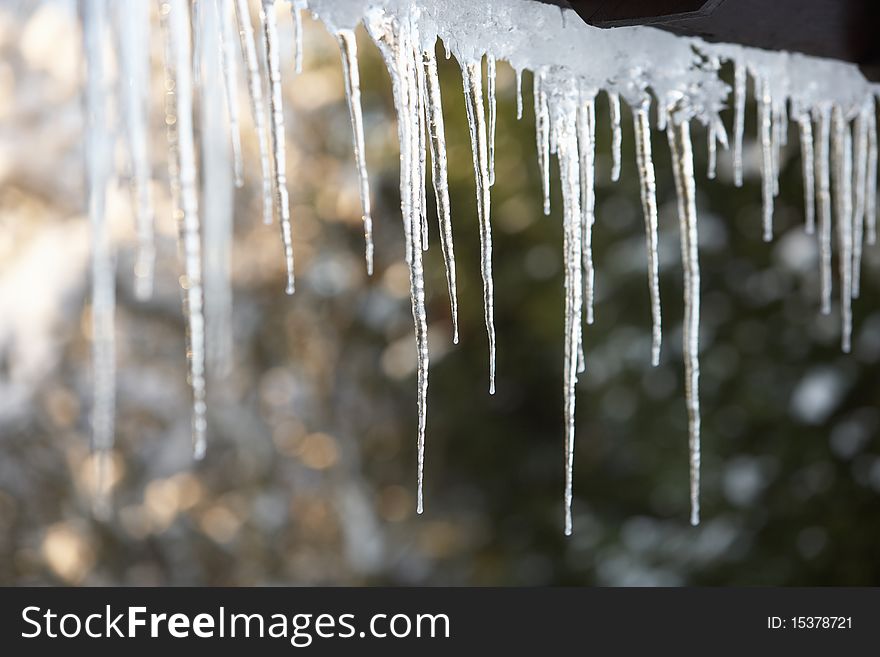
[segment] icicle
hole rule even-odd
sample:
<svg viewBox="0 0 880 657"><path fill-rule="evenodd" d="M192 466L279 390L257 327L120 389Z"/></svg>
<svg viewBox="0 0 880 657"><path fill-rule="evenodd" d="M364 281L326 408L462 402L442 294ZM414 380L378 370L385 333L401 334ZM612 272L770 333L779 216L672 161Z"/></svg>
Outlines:
<svg viewBox="0 0 880 657"><path fill-rule="evenodd" d="M274 192L278 213L287 273L286 294L293 294L295 290L294 267L294 259L292 243L290 211L286 179L286 156L282 90L275 8L275 0L262 0L260 15L263 30L265 63L269 76L269 94L271 118L270 131L272 146L272 156Z"/></svg>
<svg viewBox="0 0 880 657"><path fill-rule="evenodd" d="M564 251L565 273L565 358L564 371L565 445L564 530L566 535L572 534L572 493L575 434L575 412L577 375L583 358L582 349L582 283L581 252L582 236L581 231L582 213L580 205L581 186L580 182L581 176L579 160L578 135L576 124L577 96L563 98L554 108L554 121L563 200Z"/></svg>
<svg viewBox="0 0 880 657"><path fill-rule="evenodd" d="M229 125L223 119L224 98L228 98L228 89L223 89L229 80L226 66L232 53L224 53L220 42L224 39L222 23L225 19L221 12L228 8L219 3L206 2L200 13L203 43L202 90L200 110L202 193L202 208L204 231L204 297L207 363L213 376L219 378L227 377L232 368L233 335L232 327L231 251L233 235L233 190L234 150L226 136L228 128L232 127L232 119L229 113Z"/></svg>
<svg viewBox="0 0 880 657"><path fill-rule="evenodd" d="M437 214L451 307L453 327L453 342L457 344L459 340L458 309L456 282L456 268L454 252L448 184L446 144L440 85L434 47L423 50L422 57L425 104L432 166L432 181L437 207Z"/></svg>
<svg viewBox="0 0 880 657"><path fill-rule="evenodd" d="M294 34L295 48L294 65L295 73L299 75L302 71L303 51L303 33L302 18L301 14L302 10L306 8L307 4L304 0L291 0L291 12L294 24Z"/></svg>
<svg viewBox="0 0 880 657"><path fill-rule="evenodd" d="M252 117L257 135L260 156L262 183L263 223L268 224L272 223L273 212L272 179L269 150L269 138L265 121L265 110L263 98L263 82L261 78L255 41L254 31L247 0L236 0L236 16L238 23L242 52L246 65L249 97Z"/></svg>
<svg viewBox="0 0 880 657"><path fill-rule="evenodd" d="M132 196L136 219L137 249L134 271L134 290L136 298L144 300L152 296L155 262L154 214L150 190L151 172L147 133L148 120L147 91L150 85L149 34L149 8L146 0L133 0L116 5L119 27L117 31L117 49L120 67L120 92L131 178Z"/></svg>
<svg viewBox="0 0 880 657"><path fill-rule="evenodd" d="M550 184L549 179L550 145L549 114L546 93L543 87L544 74L536 71L533 75L533 90L536 125L536 134L539 169L542 183L544 215L550 215Z"/></svg>
<svg viewBox="0 0 880 657"><path fill-rule="evenodd" d="M701 458L700 435L699 372L700 273L699 266L698 233L695 196L695 186L691 140L688 119L676 124L670 116L667 134L672 155L674 175L678 199L685 297L685 314L683 326L683 348L685 364L685 382L689 427L690 469L691 525L698 525L700 520L700 464Z"/></svg>
<svg viewBox="0 0 880 657"><path fill-rule="evenodd" d="M707 175L707 179L715 179L716 175L717 145L717 140L715 124L714 122L710 122L707 129L707 144L708 152Z"/></svg>
<svg viewBox="0 0 880 657"><path fill-rule="evenodd" d="M832 220L829 166L830 154L830 122L831 112L829 107L823 106L814 110L814 119L816 123L815 140L815 174L817 189L817 195L820 271L820 287L821 313L826 315L831 313L832 264L831 241L831 226Z"/></svg>
<svg viewBox="0 0 880 657"><path fill-rule="evenodd" d="M373 243L370 195L368 176L365 158L365 148L364 129L362 112L356 38L354 32L349 29L338 30L336 36L341 52L346 94L353 134L353 147L359 178L359 185L365 240L365 256L368 275L372 275L374 247Z"/></svg>
<svg viewBox="0 0 880 657"><path fill-rule="evenodd" d="M232 11L229 0L218 0L216 9L219 13L220 25L220 44L225 91L225 96L231 141L235 181L235 186L240 188L244 185L238 105L237 98L238 91L237 68L234 53L234 30L232 20Z"/></svg>
<svg viewBox="0 0 880 657"><path fill-rule="evenodd" d="M479 62L461 63L466 108L471 140L476 182L478 215L481 229L481 265L484 287L484 310L489 342L489 393L495 394L495 338L494 315L494 295L492 271L492 245L490 215L490 188L489 179L487 133L483 100L481 67ZM549 133L549 116L545 114L547 120L547 130ZM546 96L543 104L546 109ZM550 173L548 168L544 174Z"/></svg>
<svg viewBox="0 0 880 657"><path fill-rule="evenodd" d="M584 293L583 300L587 324L592 324L594 320L593 311L595 270L592 255L592 228L595 221L595 94L591 93L582 95L577 117L577 129L580 160L581 204L581 228Z"/></svg>
<svg viewBox="0 0 880 657"><path fill-rule="evenodd" d="M865 223L865 216L868 145L868 107L863 106L855 120L853 128L853 136L854 152L853 156L854 170L854 176L851 183L854 187L854 200L855 204L852 219L852 236L853 252L852 275L852 298L858 298L860 291L860 275Z"/></svg>
<svg viewBox="0 0 880 657"><path fill-rule="evenodd" d="M871 98L868 113L868 154L866 184L866 243L873 246L876 242L877 190L878 147L877 138L877 129L875 109L875 101Z"/></svg>
<svg viewBox="0 0 880 657"><path fill-rule="evenodd" d="M517 116L517 120L521 120L523 112L522 83L522 69L516 68L516 80L515 84L516 88L516 98Z"/></svg>
<svg viewBox="0 0 880 657"><path fill-rule="evenodd" d="M852 300L852 275L853 253L852 228L852 136L840 106L835 106L832 115L833 129L832 136L834 165L832 169L832 173L837 232L840 247L839 266L841 315L842 321L841 348L846 354L850 351L852 316L851 306Z"/></svg>
<svg viewBox="0 0 880 657"><path fill-rule="evenodd" d="M652 316L652 366L659 366L662 337L662 321L659 279L658 228L658 212L656 194L656 181L652 153L650 120L649 116L650 100L646 100L642 106L634 111L633 117L642 206L645 224L649 285Z"/></svg>
<svg viewBox="0 0 880 657"><path fill-rule="evenodd" d="M495 146L497 114L496 91L496 60L491 54L487 54L487 90L488 112L488 146L489 158L488 162L489 176L489 184L494 186L495 178Z"/></svg>
<svg viewBox="0 0 880 657"><path fill-rule="evenodd" d="M418 373L418 467L417 512L423 513L423 486L429 357L425 305L424 278L421 245L421 223L418 216L421 193L416 187L418 174L417 136L412 133L418 124L419 99L418 75L416 70L421 64L416 60L414 45L419 42L412 23L402 23L379 7L368 10L364 23L370 35L379 47L391 77L395 108L398 116L398 131L401 169L400 180L401 206L406 237L407 259L410 269L411 298L417 347Z"/></svg>
<svg viewBox="0 0 880 657"><path fill-rule="evenodd" d="M803 111L798 114L797 122L799 127L804 195L805 221L805 229L808 234L815 234L815 170L812 127L809 114Z"/></svg>
<svg viewBox="0 0 880 657"><path fill-rule="evenodd" d="M429 237L427 213L426 188L426 160L427 156L426 139L426 117L425 98L423 92L425 86L424 69L421 65L421 51L416 43L412 43L413 51L412 55L414 74L416 81L415 99L418 118L417 125L418 130L416 144L418 159L418 166L416 182L416 189L419 193L418 201L419 205L419 215L421 223L421 242L423 251L427 251L429 247Z"/></svg>
<svg viewBox="0 0 880 657"><path fill-rule="evenodd" d="M737 187L741 187L743 183L743 141L747 75L747 70L744 64L737 62L735 66L734 97L734 149L733 153L734 173L734 182Z"/></svg>
<svg viewBox="0 0 880 657"><path fill-rule="evenodd" d="M174 212L178 220L179 236L184 263L184 276L182 280L184 313L187 321L189 377L193 395L193 438L194 456L198 459L204 457L206 432L205 347L205 331L203 309L201 232L198 204L196 161L193 127L191 61L188 8L185 0L168 0L162 3L160 12L166 40L166 123L169 146L169 165Z"/></svg>
<svg viewBox="0 0 880 657"><path fill-rule="evenodd" d="M612 130L612 140L611 144L612 162L611 181L619 181L621 162L621 145L622 141L621 118L621 110L619 94L614 92L608 92L610 119Z"/></svg>
<svg viewBox="0 0 880 657"><path fill-rule="evenodd" d="M774 187L774 170L773 141L771 136L772 122L772 99L770 95L769 84L766 79L761 78L757 81L760 141L762 149L762 189L763 211L763 239L768 242L772 241L773 235Z"/></svg>
<svg viewBox="0 0 880 657"><path fill-rule="evenodd" d="M191 0L191 17L192 51L193 55L192 62L192 76L193 86L197 87L201 85L201 59L202 45L201 22L202 0Z"/></svg>
<svg viewBox="0 0 880 657"><path fill-rule="evenodd" d="M110 159L112 140L107 119L107 100L108 84L104 54L104 42L107 31L105 20L107 13L106 0L84 0L81 4L84 45L88 74L85 93L85 101L87 133L85 150L88 205L91 234L91 303L93 380L92 447L95 453L97 473L94 506L95 515L106 517L110 510L109 501L110 487L107 472L115 431L115 386L116 368L114 323L115 311L115 264L106 212L106 198L110 177Z"/></svg>

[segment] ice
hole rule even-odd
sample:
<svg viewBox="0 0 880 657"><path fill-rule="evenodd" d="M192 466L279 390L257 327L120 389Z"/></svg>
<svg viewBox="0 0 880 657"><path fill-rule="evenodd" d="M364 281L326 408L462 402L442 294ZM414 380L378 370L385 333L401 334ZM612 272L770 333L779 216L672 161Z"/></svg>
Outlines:
<svg viewBox="0 0 880 657"><path fill-rule="evenodd" d="M738 61L735 65L734 100L734 148L733 153L734 183L737 187L741 187L743 183L743 145L747 74L746 65Z"/></svg>
<svg viewBox="0 0 880 657"><path fill-rule="evenodd" d="M841 317L842 324L841 335L841 349L846 353L850 352L852 323L852 280L853 250L852 219L852 134L840 106L835 106L832 113L832 128L833 164L832 173L834 201L836 216L837 236L840 246L839 266Z"/></svg>
<svg viewBox="0 0 880 657"><path fill-rule="evenodd" d="M802 165L802 173L804 192L805 231L811 235L815 233L815 168L813 142L813 135L811 119L807 112L800 112L797 116L797 120L799 131Z"/></svg>
<svg viewBox="0 0 880 657"><path fill-rule="evenodd" d="M294 69L297 74L302 73L303 49L302 12L307 6L306 0L290 0L291 4L291 12L294 24L294 45L295 49L294 56Z"/></svg>
<svg viewBox="0 0 880 657"><path fill-rule="evenodd" d="M354 31L349 29L340 29L336 34L341 53L346 94L353 134L353 149L359 177L359 190L361 202L365 241L365 255L367 271L370 276L373 272L373 259L374 253L369 182L365 156L364 128L361 101L359 71L357 55L357 45Z"/></svg>
<svg viewBox="0 0 880 657"><path fill-rule="evenodd" d="M584 291L583 302L585 309L586 324L592 324L594 320L593 314L595 273L592 255L592 230L595 220L595 96L590 91L582 95L577 118L578 143L580 156L581 212L581 229Z"/></svg>
<svg viewBox="0 0 880 657"><path fill-rule="evenodd" d="M549 109L547 105L546 93L543 88L544 73L539 71L533 74L533 91L538 159L543 195L543 207L545 216L550 214L550 178L549 174L550 150Z"/></svg>
<svg viewBox="0 0 880 657"><path fill-rule="evenodd" d="M247 82L252 118L257 136L260 157L262 182L263 223L271 224L273 215L272 178L269 149L269 135L266 127L265 108L263 97L263 83L261 77L253 27L247 0L236 0L236 15L239 31L241 47L246 66Z"/></svg>
<svg viewBox="0 0 880 657"><path fill-rule="evenodd" d="M662 337L662 316L659 283L658 216L656 193L656 183L652 152L650 121L649 116L650 100L646 99L640 107L634 108L633 119L637 161L639 176L641 199L645 224L650 297L652 318L652 365L659 365Z"/></svg>
<svg viewBox="0 0 880 657"><path fill-rule="evenodd" d="M609 92L608 96L610 120L612 131L611 149L612 157L611 181L619 181L621 162L621 146L622 140L620 95L615 92Z"/></svg>
<svg viewBox="0 0 880 657"><path fill-rule="evenodd" d="M220 47L225 93L225 99L229 124L229 132L231 140L235 181L236 188L244 185L238 102L238 92L237 69L234 42L234 31L232 16L231 0L215 0L219 14Z"/></svg>
<svg viewBox="0 0 880 657"><path fill-rule="evenodd" d="M83 26L84 49L88 74L85 96L87 139L85 151L88 209L91 232L91 289L92 355L93 368L92 447L97 455L97 480L94 508L97 515L106 516L109 511L109 484L106 467L115 438L115 385L116 369L114 324L115 320L115 261L106 211L106 199L111 177L110 162L112 136L108 123L107 111L109 84L105 56L105 41L108 36L106 0L84 0L81 6Z"/></svg>
<svg viewBox="0 0 880 657"><path fill-rule="evenodd" d="M268 75L270 110L271 118L269 131L272 147L273 190L278 214L287 274L286 294L293 294L295 290L294 265L290 211L286 174L286 154L280 60L275 9L275 0L263 0L261 7L260 16L263 32L263 46L266 68Z"/></svg>
<svg viewBox="0 0 880 657"><path fill-rule="evenodd" d="M204 457L206 445L205 327L203 309L201 228L199 214L192 100L193 88L191 75L193 58L190 48L190 29L189 12L185 0L169 0L160 7L165 36L166 122L169 147L169 167L174 213L178 221L180 248L184 263L184 276L182 280L184 314L186 318L188 339L187 351L190 384L193 396L193 451L196 459Z"/></svg>
<svg viewBox="0 0 880 657"><path fill-rule="evenodd" d="M521 120L523 112L522 85L522 70L517 68L515 81L516 91L517 120Z"/></svg>
<svg viewBox="0 0 880 657"><path fill-rule="evenodd" d="M772 137L772 110L773 100L770 94L770 86L767 78L758 78L756 86L758 90L759 134L762 153L762 191L763 213L763 240L769 242L773 237L773 220L775 189L775 172L774 141Z"/></svg>
<svg viewBox="0 0 880 657"><path fill-rule="evenodd" d="M481 268L483 283L484 312L489 344L489 394L495 394L495 363L494 284L492 270L492 243L490 217L490 187L487 133L482 88L482 75L480 62L462 62L461 66L466 108L470 132L476 181L478 218L480 224Z"/></svg>
<svg viewBox="0 0 880 657"><path fill-rule="evenodd" d="M231 257L233 234L233 172L235 166L228 135L233 123L230 114L228 124L223 117L224 98L228 97L225 86L229 81L226 65L230 53L224 54L220 43L226 36L221 28L224 18L219 12L224 10L222 3L205 2L200 13L203 48L202 53L202 101L199 106L201 143L202 181L202 209L204 232L204 299L207 366L215 381L231 374L233 341L232 330L232 291L230 279Z"/></svg>
<svg viewBox="0 0 880 657"><path fill-rule="evenodd" d="M876 242L877 194L877 172L878 154L877 131L875 101L871 98L868 116L868 153L866 183L866 205L865 209L866 215L865 221L866 243L873 246Z"/></svg>
<svg viewBox="0 0 880 657"><path fill-rule="evenodd" d="M154 211L150 192L151 174L148 140L148 117L147 94L150 84L150 63L149 52L150 34L149 7L146 0L132 0L115 6L118 24L117 35L117 48L120 70L119 87L131 179L132 199L136 217L137 251L134 270L135 278L134 292L137 299L144 300L152 296L155 262Z"/></svg>
<svg viewBox="0 0 880 657"><path fill-rule="evenodd" d="M450 301L453 326L453 342L457 344L459 340L458 306L456 272L448 184L448 174L445 132L440 85L435 53L436 42L422 51L422 57L425 104L432 166L432 182L436 201L440 235Z"/></svg>
<svg viewBox="0 0 880 657"><path fill-rule="evenodd" d="M715 179L716 175L717 159L717 138L715 125L714 123L710 123L707 130L707 150L708 154L707 161L707 179Z"/></svg>
<svg viewBox="0 0 880 657"><path fill-rule="evenodd" d="M830 178L830 132L831 108L826 105L814 110L814 120L816 124L815 139L815 174L817 189L818 229L820 272L820 312L826 315L831 313L832 273L831 233L832 229Z"/></svg>
<svg viewBox="0 0 880 657"><path fill-rule="evenodd" d="M854 153L853 157L854 175L852 179L854 202L855 203L852 218L852 241L853 251L852 274L852 298L858 298L860 290L861 261L862 257L865 222L865 216L868 152L868 113L873 110L873 100L871 105L865 104L860 110L853 125L853 141Z"/></svg>
<svg viewBox="0 0 880 657"><path fill-rule="evenodd" d="M489 172L489 184L494 186L495 178L495 145L497 114L496 89L496 62L493 56L487 55L486 59L487 63L487 90L488 112L488 142L489 160L488 164Z"/></svg>
<svg viewBox="0 0 880 657"><path fill-rule="evenodd" d="M689 120L685 119L677 122L670 116L667 134L673 162L673 169L677 193L684 280L685 315L683 325L683 349L685 365L685 384L689 431L691 524L698 525L700 520L700 505L701 421L699 397L699 329L700 307L700 278L698 244L698 235L692 149Z"/></svg>

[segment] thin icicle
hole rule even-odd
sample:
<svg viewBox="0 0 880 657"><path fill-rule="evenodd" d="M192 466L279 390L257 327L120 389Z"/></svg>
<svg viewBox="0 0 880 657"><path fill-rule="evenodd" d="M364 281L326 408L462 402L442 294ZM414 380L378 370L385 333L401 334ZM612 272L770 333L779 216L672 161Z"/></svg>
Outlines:
<svg viewBox="0 0 880 657"><path fill-rule="evenodd" d="M854 207L852 218L852 238L853 252L852 275L852 298L858 298L860 291L860 283L861 265L865 224L866 189L868 150L868 107L863 105L855 121L853 127L853 161L854 173L851 184L853 185Z"/></svg>
<svg viewBox="0 0 880 657"><path fill-rule="evenodd" d="M581 213L582 264L584 271L583 281L584 285L583 303L585 308L585 319L588 325L594 322L594 291L595 273L592 255L592 230L595 220L595 93L583 94L578 110L577 121L578 142L580 157Z"/></svg>
<svg viewBox="0 0 880 657"><path fill-rule="evenodd" d="M275 7L276 0L263 0L260 15L263 30L265 65L269 75L269 93L271 121L270 126L270 133L272 145L272 163L274 172L273 189L278 213L287 274L286 294L293 294L295 290L294 267L290 211L286 177L286 152L283 107L283 100Z"/></svg>
<svg viewBox="0 0 880 657"><path fill-rule="evenodd" d="M763 240L769 242L773 237L774 185L775 181L772 130L772 101L768 80L761 78L757 80L759 123L759 132L762 151L762 190L763 212Z"/></svg>
<svg viewBox="0 0 880 657"><path fill-rule="evenodd" d="M842 323L841 336L841 350L846 353L850 352L852 323L852 276L853 254L852 223L852 135L842 109L835 105L832 116L833 133L832 131L833 157L832 176L838 241L840 246L839 265L841 316Z"/></svg>
<svg viewBox="0 0 880 657"><path fill-rule="evenodd" d="M572 97L565 96L554 108L553 128L556 133L557 150L563 201L565 284L565 354L563 391L565 414L565 472L564 495L564 530L566 535L572 534L572 495L575 425L576 385L582 359L582 275L581 256L582 238L581 229L582 213L580 205L581 188L580 160L576 120L578 103L576 93Z"/></svg>
<svg viewBox="0 0 880 657"><path fill-rule="evenodd" d="M106 213L106 199L110 178L112 139L107 119L108 82L104 54L104 44L108 29L106 24L107 4L105 0L83 0L81 4L84 46L88 74L85 93L87 136L85 152L88 205L91 235L91 312L92 332L91 341L93 368L92 447L95 453L97 479L93 504L96 516L106 517L110 510L110 483L107 470L115 435L115 389L116 367L114 322L115 312L115 263Z"/></svg>
<svg viewBox="0 0 880 657"><path fill-rule="evenodd" d="M237 67L234 52L234 29L232 19L232 9L230 5L231 0L217 0L216 9L219 13L220 45L226 104L233 159L233 165L235 186L240 188L244 184L241 146L239 112L237 99L238 95Z"/></svg>
<svg viewBox="0 0 880 657"><path fill-rule="evenodd" d="M184 276L182 281L184 314L187 319L189 380L193 395L193 441L194 457L200 460L204 455L206 444L205 334L203 307L201 230L198 206L197 175L193 123L192 92L189 14L186 0L163 0L160 12L166 40L166 123L169 146L169 167L174 213L178 219L179 237L184 264Z"/></svg>
<svg viewBox="0 0 880 657"><path fill-rule="evenodd" d="M481 67L478 61L461 65L466 108L470 133L476 182L478 215L480 226L481 256L481 268L483 280L484 304L484 311L489 343L489 394L495 394L495 338L494 315L494 287L492 271L492 244L490 214L490 185L489 181L487 131L484 110ZM547 116L547 130L549 133L549 116ZM543 105L546 107L546 96Z"/></svg>
<svg viewBox="0 0 880 657"><path fill-rule="evenodd" d="M832 261L831 244L832 220L829 166L830 158L830 127L831 111L829 107L823 106L814 110L814 120L816 124L815 139L815 174L817 189L818 230L820 269L820 309L822 314L831 314L832 275Z"/></svg>
<svg viewBox="0 0 880 657"><path fill-rule="evenodd" d="M656 195L656 181L652 153L650 120L649 116L650 100L646 100L642 106L635 110L633 115L637 162L638 166L642 205L645 225L650 299L652 316L652 366L659 366L662 339L662 319L659 280L658 225L658 211Z"/></svg>
<svg viewBox="0 0 880 657"><path fill-rule="evenodd" d="M745 110L747 74L747 70L744 64L737 62L735 66L734 77L734 146L733 153L734 183L736 187L741 187L743 183L743 145Z"/></svg>
<svg viewBox="0 0 880 657"><path fill-rule="evenodd" d="M401 207L406 238L407 258L410 271L411 299L417 348L418 374L418 458L417 513L423 513L423 487L429 358L427 325L421 243L421 223L419 219L421 193L416 186L419 166L417 149L418 139L413 133L418 123L419 100L418 73L420 63L415 56L415 44L419 42L412 21L404 22L387 14L383 9L377 7L369 10L364 22L370 35L380 48L392 81L392 89L398 120L398 134L400 145L400 183Z"/></svg>
<svg viewBox="0 0 880 657"><path fill-rule="evenodd" d="M812 126L809 114L805 112L800 112L797 119L799 130L802 165L802 173L804 193L805 229L808 234L814 234L815 230L815 170Z"/></svg>
<svg viewBox="0 0 880 657"><path fill-rule="evenodd" d="M876 244L877 198L878 141L877 136L877 128L875 108L875 102L872 98L869 105L868 118L868 154L866 184L866 222L865 227L867 244L872 245Z"/></svg>
<svg viewBox="0 0 880 657"><path fill-rule="evenodd" d="M247 0L236 0L236 16L238 24L242 52L246 64L248 88L251 112L257 136L260 157L262 182L263 222L268 225L272 222L273 212L272 178L269 149L269 137L265 120L265 109L263 95L263 83L261 76L253 26Z"/></svg>
<svg viewBox="0 0 880 657"><path fill-rule="evenodd" d="M201 22L202 0L191 0L191 27L192 51L193 55L192 62L192 79L194 88L201 86L201 61L202 43Z"/></svg>
<svg viewBox="0 0 880 657"><path fill-rule="evenodd" d="M202 194L202 209L204 232L204 293L206 348L208 368L215 380L228 376L232 369L233 336L232 321L231 255L233 236L233 191L234 151L226 135L232 121L227 112L229 123L223 120L224 98L228 96L224 83L229 83L225 67L231 53L224 54L220 41L224 38L222 25L224 8L221 3L206 2L201 11L203 43L202 88L200 111Z"/></svg>
<svg viewBox="0 0 880 657"><path fill-rule="evenodd" d="M416 82L415 99L418 119L417 125L418 130L416 143L418 168L416 182L416 190L419 194L418 200L419 216L421 223L421 242L423 251L427 251L429 247L429 237L427 213L426 188L426 160L427 156L426 139L426 117L425 98L423 92L425 86L424 69L421 65L421 51L417 43L413 43L412 60Z"/></svg>
<svg viewBox="0 0 880 657"><path fill-rule="evenodd" d="M150 191L151 172L148 142L148 121L147 94L150 84L150 65L149 54L150 36L149 7L146 0L133 0L116 5L118 23L117 46L120 69L120 92L131 178L132 196L136 219L137 249L134 271L134 290L136 298L143 300L152 297L155 263L154 212Z"/></svg>
<svg viewBox="0 0 880 657"><path fill-rule="evenodd" d="M615 92L608 92L608 97L611 127L612 127L612 139L611 143L612 163L611 180L615 182L619 180L621 164L621 147L622 141L621 118L621 107L619 94Z"/></svg>
<svg viewBox="0 0 880 657"><path fill-rule="evenodd" d="M685 382L689 429L691 524L697 526L700 520L700 472L701 452L700 437L699 364L700 281L698 234L691 139L688 119L676 124L670 116L667 132L673 163L673 169L677 193L684 278L685 314L683 325L683 349L685 365Z"/></svg>
<svg viewBox="0 0 880 657"><path fill-rule="evenodd" d="M543 197L543 207L545 216L550 214L550 182L549 178L550 146L549 112L546 93L543 87L544 74L537 70L533 75L533 91L536 126L536 135L539 169L541 177Z"/></svg>
<svg viewBox="0 0 880 657"><path fill-rule="evenodd" d="M373 274L373 257L374 253L369 182L365 156L364 128L362 111L356 37L353 30L345 29L337 31L336 36L341 52L346 94L353 134L353 147L359 178L359 185L365 241L365 256L368 276Z"/></svg>
<svg viewBox="0 0 880 657"><path fill-rule="evenodd" d="M515 73L516 77L515 87L516 85L516 98L517 120L522 120L523 110L522 85L522 69L517 68Z"/></svg>
<svg viewBox="0 0 880 657"><path fill-rule="evenodd" d="M294 69L296 74L302 73L303 51L303 37L302 12L307 6L306 0L291 0L291 12L294 24L294 45L295 49L294 60Z"/></svg>
<svg viewBox="0 0 880 657"><path fill-rule="evenodd" d="M432 181L437 207L437 214L451 307L453 327L453 341L456 345L459 340L458 308L456 274L448 183L447 157L440 85L434 47L422 51L422 57L425 106L432 166Z"/></svg>
<svg viewBox="0 0 880 657"><path fill-rule="evenodd" d="M710 122L707 129L707 147L708 151L707 176L708 179L715 179L716 175L717 149L717 139L715 123L714 122Z"/></svg>
<svg viewBox="0 0 880 657"><path fill-rule="evenodd" d="M489 177L489 182L490 186L495 184L495 149L497 114L496 89L496 61L494 56L487 54L487 90L488 112L488 147L489 157L488 161Z"/></svg>
<svg viewBox="0 0 880 657"><path fill-rule="evenodd" d="M772 165L773 193L774 199L779 193L779 179L781 164L781 152L786 139L783 127L787 125L787 116L784 103L780 104L775 101L771 102L772 110L771 148L772 160Z"/></svg>

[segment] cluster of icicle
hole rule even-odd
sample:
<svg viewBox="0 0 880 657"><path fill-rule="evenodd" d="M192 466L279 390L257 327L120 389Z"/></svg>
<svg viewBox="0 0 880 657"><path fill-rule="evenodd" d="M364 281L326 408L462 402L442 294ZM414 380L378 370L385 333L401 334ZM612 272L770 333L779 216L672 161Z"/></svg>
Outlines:
<svg viewBox="0 0 880 657"><path fill-rule="evenodd" d="M557 155L563 199L564 306L565 533L571 533L572 469L575 440L575 393L578 376L589 364L582 325L593 323L595 271L591 244L595 219L594 166L597 96L605 92L612 126L613 180L621 174L621 100L631 107L645 229L653 342L652 364L659 364L662 334L658 273L657 199L651 140L653 127L667 133L677 195L684 282L683 354L689 431L691 523L698 524L700 473L699 341L700 270L691 125L704 124L708 135L709 178L714 178L718 144L728 147L727 132L720 116L731 90L718 76L722 60L734 62L732 150L735 185L742 185L742 145L747 78L751 77L757 98L763 166L764 239L772 239L773 201L778 192L780 152L787 139L789 118L799 126L807 232L819 232L822 313L830 313L832 218L837 228L843 351L850 347L851 299L858 296L862 245L876 240L877 133L874 89L852 65L801 56L706 43L647 28L593 29L568 10L527 0L292 0L296 72L302 64L302 11L308 9L336 36L340 49L362 205L367 272L373 269L372 225L354 28L361 22L382 54L392 81L400 147L400 196L418 359L418 509L421 513L429 355L422 252L429 247L426 185L428 154L454 326L454 342L458 342L458 314L444 125L436 53L438 39L460 64L475 171L485 319L489 348L489 392L495 392L495 344L490 206L494 177L496 113L495 61L505 59L516 70L518 119L522 117L522 71L532 70L537 153L542 179L544 213L550 213L550 155ZM242 65L260 150L264 222L278 221L287 273L286 293L294 293L293 226L287 189L282 81L275 0L260 1L256 32L248 0L158 0L165 45L165 102L170 181L183 263L183 304L187 323L189 375L193 398L193 440L196 459L204 455L206 431L205 368L229 368L229 252L233 185L244 181L236 100L238 69ZM116 90L128 160L123 169L131 182L138 240L134 288L141 299L151 294L154 256L146 111L149 80L150 0L81 0L87 66L87 163L89 210L93 231L94 446L103 465L114 434L114 260L103 203L111 175L112 126L108 125L110 94L103 43L114 38L120 72ZM195 120L201 121L201 145L193 138ZM200 94L199 116L193 116L193 95Z"/></svg>

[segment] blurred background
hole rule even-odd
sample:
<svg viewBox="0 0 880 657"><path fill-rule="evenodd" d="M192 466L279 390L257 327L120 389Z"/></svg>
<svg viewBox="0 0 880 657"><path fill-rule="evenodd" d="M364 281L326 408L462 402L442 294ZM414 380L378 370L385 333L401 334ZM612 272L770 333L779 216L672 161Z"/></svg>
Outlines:
<svg viewBox="0 0 880 657"><path fill-rule="evenodd" d="M461 320L461 343L454 345L433 199L428 201L432 245L426 261L431 356L424 516L415 515L416 429L415 351L399 205L396 125L388 76L374 46L359 27L360 64L376 245L376 272L366 277L356 174L337 43L305 13L305 61L302 75L292 71L293 29L286 3L279 7L289 176L298 282L297 294L286 297L279 230L262 225L258 152L243 87L240 99L247 182L235 195L234 288L234 367L229 375L209 379L209 447L205 461L193 463L176 232L169 206L158 23L154 14L151 140L159 254L155 297L137 302L133 290L134 231L127 180L112 189L109 210L117 253L117 444L113 455L114 515L100 522L90 512L94 483L89 453L91 370L81 88L84 66L75 2L8 0L0 5L0 584L252 585L282 584L581 585L880 585L880 281L880 252L867 247L851 355L841 355L838 307L826 318L818 314L817 248L803 229L801 164L793 132L785 149L773 244L762 243L759 171L754 104L747 113L744 188L732 186L731 155L721 151L717 181L706 180L706 132L694 128L702 273L703 525L689 527L687 437L681 357L682 278L674 190L665 135L654 135L660 215L664 345L660 367L650 367L650 318L643 227L629 111L625 110L621 182L610 183L610 129L605 96L597 101L596 323L584 330L588 367L579 384L573 537L562 536L563 489L561 200L554 157L552 215L542 215L529 72L523 77L525 116L517 122L513 70L499 62L496 179L492 199L498 362L497 395L488 395L474 179L458 65L441 58Z"/></svg>

